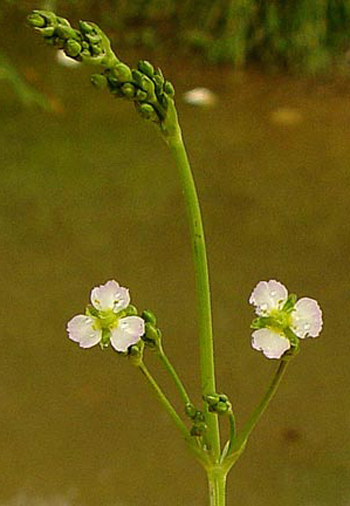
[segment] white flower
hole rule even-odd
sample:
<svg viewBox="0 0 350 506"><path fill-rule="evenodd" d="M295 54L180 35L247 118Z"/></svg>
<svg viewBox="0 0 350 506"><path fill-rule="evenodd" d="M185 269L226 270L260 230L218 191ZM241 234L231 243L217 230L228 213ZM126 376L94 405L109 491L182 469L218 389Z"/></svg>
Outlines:
<svg viewBox="0 0 350 506"><path fill-rule="evenodd" d="M111 344L116 351L125 352L129 346L136 344L144 333L145 330L144 325L144 320L137 316L128 316L118 320L118 326L112 329L111 334Z"/></svg>
<svg viewBox="0 0 350 506"><path fill-rule="evenodd" d="M128 289L119 286L119 285L116 281L112 280L113 281L107 281L105 285L101 285L92 289L90 299L92 304L97 310L102 311L112 311L115 313L117 313L124 309L126 309L130 303L130 297Z"/></svg>
<svg viewBox="0 0 350 506"><path fill-rule="evenodd" d="M78 343L83 348L89 348L97 344L101 341L102 335L102 330L95 327L95 319L85 315L77 315L70 320L67 325L67 329L70 339Z"/></svg>
<svg viewBox="0 0 350 506"><path fill-rule="evenodd" d="M272 331L266 328L255 330L252 335L252 339L251 343L253 348L259 351L263 351L264 355L268 358L274 359L278 359L291 347L289 339L285 337L282 333L280 334L274 331Z"/></svg>
<svg viewBox="0 0 350 506"><path fill-rule="evenodd" d="M110 342L114 349L120 352L126 352L128 347L137 343L145 331L145 327L144 320L137 316L128 316L124 310L129 306L130 300L129 292L126 288L120 287L118 283L113 280L92 289L90 298L93 306L96 310L96 315L78 315L73 317L68 323L67 327L68 337L79 344L83 348L89 348L99 343L102 339L105 331L110 337Z"/></svg>
<svg viewBox="0 0 350 506"><path fill-rule="evenodd" d="M283 305L286 301L288 297L288 292L285 286L279 282L274 280L267 281L260 281L254 289L249 299L249 303L255 306L256 313L260 316L263 315L267 315L274 309L281 309Z"/></svg>
<svg viewBox="0 0 350 506"><path fill-rule="evenodd" d="M287 350L291 348L291 342L285 334L288 328L299 338L316 337L320 334L323 325L321 308L316 300L306 297L302 298L295 303L293 301L287 310L285 305L288 300L289 304L288 292L285 286L276 280L269 280L268 282L264 281L259 282L253 291L249 299L249 303L255 306L256 313L261 319L262 327L252 333L252 347L262 352L268 358L280 359ZM264 318L268 318L271 320L264 324Z"/></svg>
<svg viewBox="0 0 350 506"><path fill-rule="evenodd" d="M323 323L322 316L322 311L317 301L310 298L304 297L297 301L295 308L291 316L292 322L291 326L296 335L300 338L313 337L317 337L321 332Z"/></svg>

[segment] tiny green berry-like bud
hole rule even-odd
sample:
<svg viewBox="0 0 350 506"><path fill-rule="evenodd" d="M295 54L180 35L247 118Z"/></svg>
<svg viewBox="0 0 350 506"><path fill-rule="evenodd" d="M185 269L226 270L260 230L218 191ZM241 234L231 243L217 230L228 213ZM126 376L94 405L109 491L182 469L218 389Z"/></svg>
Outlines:
<svg viewBox="0 0 350 506"><path fill-rule="evenodd" d="M140 60L138 63L138 69L144 74L151 78L153 77L154 73L154 69L153 65L149 62L145 60Z"/></svg>
<svg viewBox="0 0 350 506"><path fill-rule="evenodd" d="M145 335L146 339L151 341L153 342L157 342L158 340L158 335L157 328L150 323L148 321L145 325Z"/></svg>
<svg viewBox="0 0 350 506"><path fill-rule="evenodd" d="M134 85L130 83L126 83L122 85L121 90L125 97L131 99L135 96L135 90L136 92Z"/></svg>
<svg viewBox="0 0 350 506"><path fill-rule="evenodd" d="M79 26L80 30L86 34L88 34L94 31L94 27L91 23L84 21L79 21Z"/></svg>
<svg viewBox="0 0 350 506"><path fill-rule="evenodd" d="M132 80L132 73L130 68L125 64L121 62L115 66L111 69L111 73L120 81L118 82L128 82Z"/></svg>
<svg viewBox="0 0 350 506"><path fill-rule="evenodd" d="M76 38L76 34L74 29L69 26L63 25L59 25L56 29L56 35L60 38L65 40L68 39L72 38Z"/></svg>
<svg viewBox="0 0 350 506"><path fill-rule="evenodd" d="M146 119L157 122L159 119L157 114L155 110L152 105L145 103L139 105L138 109L141 115L144 119Z"/></svg>
<svg viewBox="0 0 350 506"><path fill-rule="evenodd" d="M55 32L55 27L53 26L49 26L42 28L40 31L42 35L46 38L49 38L53 36Z"/></svg>
<svg viewBox="0 0 350 506"><path fill-rule="evenodd" d="M91 82L93 85L94 86L99 89L103 89L106 88L107 84L107 79L104 75L100 74L92 74L91 78Z"/></svg>
<svg viewBox="0 0 350 506"><path fill-rule="evenodd" d="M138 314L137 308L133 305L129 305L125 310L126 315L129 316L137 316Z"/></svg>
<svg viewBox="0 0 350 506"><path fill-rule="evenodd" d="M75 58L80 54L82 50L82 45L81 47L80 43L73 39L68 39L65 44L65 51L67 55L73 58Z"/></svg>
<svg viewBox="0 0 350 506"><path fill-rule="evenodd" d="M35 28L41 28L45 27L46 23L45 18L38 13L36 13L34 12L27 17L27 21L29 25L34 27Z"/></svg>
<svg viewBox="0 0 350 506"><path fill-rule="evenodd" d="M175 90L171 82L170 81L166 81L164 86L164 90L167 95L172 98L175 96Z"/></svg>
<svg viewBox="0 0 350 506"><path fill-rule="evenodd" d="M143 101L147 99L147 92L144 91L140 89L138 89L136 95L136 100L141 101Z"/></svg>
<svg viewBox="0 0 350 506"><path fill-rule="evenodd" d="M144 322L148 322L156 326L157 322L157 321L156 317L153 312L149 310L144 310L141 315L141 317L146 321Z"/></svg>
<svg viewBox="0 0 350 506"><path fill-rule="evenodd" d="M194 419L196 415L197 411L197 410L193 404L189 403L188 402L185 406L185 413L189 418Z"/></svg>
<svg viewBox="0 0 350 506"><path fill-rule="evenodd" d="M192 436L199 437L203 435L206 431L207 430L207 426L205 422L196 422L192 427L190 433Z"/></svg>
<svg viewBox="0 0 350 506"><path fill-rule="evenodd" d="M130 347L129 346L128 355L129 359L134 366L138 366L141 365L143 358L144 343L141 340L140 342Z"/></svg>

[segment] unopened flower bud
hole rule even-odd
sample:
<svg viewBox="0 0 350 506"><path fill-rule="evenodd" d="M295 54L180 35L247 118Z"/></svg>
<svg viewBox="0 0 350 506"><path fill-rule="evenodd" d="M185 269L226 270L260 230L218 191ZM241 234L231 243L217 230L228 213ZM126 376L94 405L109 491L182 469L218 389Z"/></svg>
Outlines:
<svg viewBox="0 0 350 506"><path fill-rule="evenodd" d="M203 435L206 431L207 430L207 426L205 422L197 422L199 423L194 423L194 425L192 427L190 432L192 436L199 437Z"/></svg>
<svg viewBox="0 0 350 506"><path fill-rule="evenodd" d="M158 115L152 105L145 103L139 105L139 111L142 117L145 119L153 121L159 121Z"/></svg>
<svg viewBox="0 0 350 506"><path fill-rule="evenodd" d="M128 355L130 361L131 361L132 365L139 366L142 362L143 356L144 344L141 340L140 342L130 347L129 346Z"/></svg>
<svg viewBox="0 0 350 506"><path fill-rule="evenodd" d="M88 34L94 31L94 25L88 22L84 21L79 21L79 27L82 32L86 34Z"/></svg>
<svg viewBox="0 0 350 506"><path fill-rule="evenodd" d="M75 38L76 36L76 34L73 28L69 26L61 25L59 25L56 29L56 33L59 38L66 40L66 39Z"/></svg>
<svg viewBox="0 0 350 506"><path fill-rule="evenodd" d="M141 315L141 317L146 321L144 322L148 322L156 326L157 321L156 317L152 311L148 310L144 310Z"/></svg>
<svg viewBox="0 0 350 506"><path fill-rule="evenodd" d="M120 81L118 82L128 82L132 80L132 73L130 68L125 64L121 62L115 66L111 69L111 73Z"/></svg>
<svg viewBox="0 0 350 506"><path fill-rule="evenodd" d="M46 26L46 22L45 18L38 13L34 12L27 17L27 21L29 25L35 28L42 28Z"/></svg>
<svg viewBox="0 0 350 506"><path fill-rule="evenodd" d="M195 416L197 412L197 410L193 404L189 403L188 402L185 406L185 413L189 418L193 419Z"/></svg>
<svg viewBox="0 0 350 506"><path fill-rule="evenodd" d="M80 43L73 39L68 39L65 44L65 51L67 55L73 58L77 57L82 51L82 47L80 44Z"/></svg>
<svg viewBox="0 0 350 506"><path fill-rule="evenodd" d="M94 86L99 89L103 89L106 88L107 84L107 78L102 74L93 74L91 77L91 82L93 85Z"/></svg>
<svg viewBox="0 0 350 506"><path fill-rule="evenodd" d="M131 99L135 96L135 90L136 92L134 85L130 83L126 83L122 85L121 90L126 98Z"/></svg>
<svg viewBox="0 0 350 506"><path fill-rule="evenodd" d="M147 346L151 347L152 348L156 348L159 346L160 336L158 332L158 330L155 326L148 322L146 323L145 324L145 332L142 338Z"/></svg>
<svg viewBox="0 0 350 506"><path fill-rule="evenodd" d="M103 49L101 45L99 44L93 44L89 47L91 48L91 52L93 56L98 56L102 54L103 53Z"/></svg>
<svg viewBox="0 0 350 506"><path fill-rule="evenodd" d="M147 92L144 91L140 89L138 89L136 93L136 97L135 98L139 101L143 101L147 99Z"/></svg>
<svg viewBox="0 0 350 506"><path fill-rule="evenodd" d="M170 81L166 81L164 85L164 90L167 95L172 98L175 96L175 90L171 82Z"/></svg>
<svg viewBox="0 0 350 506"><path fill-rule="evenodd" d="M49 38L53 36L55 32L55 27L53 26L48 26L46 27L41 29L40 31L42 35L46 38Z"/></svg>
<svg viewBox="0 0 350 506"><path fill-rule="evenodd" d="M154 73L154 69L153 65L149 62L145 60L140 60L138 63L138 69L144 74L151 78L153 77Z"/></svg>
<svg viewBox="0 0 350 506"><path fill-rule="evenodd" d="M125 310L126 315L129 316L136 316L138 315L138 311L136 307L135 306L130 304Z"/></svg>

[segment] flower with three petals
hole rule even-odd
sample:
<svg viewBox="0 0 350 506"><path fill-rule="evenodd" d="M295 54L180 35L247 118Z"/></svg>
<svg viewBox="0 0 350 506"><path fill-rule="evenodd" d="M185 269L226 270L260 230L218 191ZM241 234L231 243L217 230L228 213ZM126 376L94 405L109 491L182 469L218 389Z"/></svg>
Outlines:
<svg viewBox="0 0 350 506"><path fill-rule="evenodd" d="M83 348L89 348L100 343L103 348L110 343L115 350L119 352L126 352L130 346L136 344L144 333L144 320L140 317L129 313L134 313L130 304L130 297L128 289L121 287L116 281L112 280L92 289L90 298L92 306L88 306L85 314L76 315L68 322L67 327L68 337L79 344Z"/></svg>
<svg viewBox="0 0 350 506"><path fill-rule="evenodd" d="M252 324L252 328L257 329L253 331L251 344L253 348L262 352L268 358L275 359L279 359L289 350L293 347L298 348L298 339L303 339L309 337L317 337L321 332L323 323L322 318L322 311L317 301L308 297L304 297L298 300L295 295L289 295L285 286L276 280L260 281L253 291L249 299L249 303L255 307L255 311L258 317Z"/></svg>

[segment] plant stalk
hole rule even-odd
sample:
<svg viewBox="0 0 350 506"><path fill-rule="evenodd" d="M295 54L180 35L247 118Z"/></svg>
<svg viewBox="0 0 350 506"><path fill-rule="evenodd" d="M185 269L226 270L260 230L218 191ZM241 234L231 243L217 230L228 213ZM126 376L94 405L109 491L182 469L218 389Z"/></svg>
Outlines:
<svg viewBox="0 0 350 506"><path fill-rule="evenodd" d="M194 180L183 141L180 128L177 123L172 133L166 140L177 166L185 199L191 235L196 281L198 314L201 381L201 387L202 397L216 391L215 384L214 359L212 324L209 278L204 232L200 208ZM220 441L218 417L208 412L208 408L205 402L203 409L205 413L208 427L207 438L212 450L214 458L218 462L220 455Z"/></svg>
<svg viewBox="0 0 350 506"><path fill-rule="evenodd" d="M226 473L219 469L208 470L207 474L209 489L210 506L225 506L226 502Z"/></svg>

